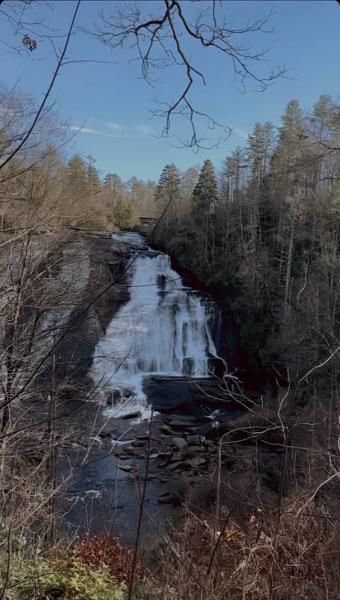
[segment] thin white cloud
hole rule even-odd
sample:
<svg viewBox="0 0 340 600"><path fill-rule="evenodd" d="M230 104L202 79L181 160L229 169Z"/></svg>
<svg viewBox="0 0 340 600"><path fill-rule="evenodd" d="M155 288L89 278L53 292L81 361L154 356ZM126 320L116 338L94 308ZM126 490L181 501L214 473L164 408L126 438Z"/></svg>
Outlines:
<svg viewBox="0 0 340 600"><path fill-rule="evenodd" d="M123 126L117 123L113 122L110 122L106 125L116 131L122 132L124 128Z"/></svg>
<svg viewBox="0 0 340 600"><path fill-rule="evenodd" d="M98 130L85 127L74 126L70 126L70 130L81 133L99 135L107 137L114 137L114 135L113 134Z"/></svg>
<svg viewBox="0 0 340 600"><path fill-rule="evenodd" d="M144 136L154 135L154 130L151 128L147 126L143 125L136 127L136 131L139 135Z"/></svg>
<svg viewBox="0 0 340 600"><path fill-rule="evenodd" d="M236 127L232 127L232 132L238 136L245 140L248 140L248 134L246 131Z"/></svg>

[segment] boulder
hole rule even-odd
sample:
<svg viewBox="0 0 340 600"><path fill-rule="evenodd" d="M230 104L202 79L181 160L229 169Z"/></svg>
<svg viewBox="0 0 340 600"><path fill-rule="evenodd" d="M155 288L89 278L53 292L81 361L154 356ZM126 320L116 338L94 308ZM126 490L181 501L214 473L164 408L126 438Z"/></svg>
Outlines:
<svg viewBox="0 0 340 600"><path fill-rule="evenodd" d="M127 413L122 415L121 414L119 418L124 420L137 419L141 418L142 416L141 412L139 411L133 411L135 412Z"/></svg>
<svg viewBox="0 0 340 600"><path fill-rule="evenodd" d="M190 445L200 445L201 439L200 440L200 435L196 434L192 435L187 435L187 443Z"/></svg>
<svg viewBox="0 0 340 600"><path fill-rule="evenodd" d="M174 497L172 493L170 492L164 492L158 496L158 502L163 504L170 503L174 501Z"/></svg>
<svg viewBox="0 0 340 600"><path fill-rule="evenodd" d="M125 465L119 465L119 469L120 469L126 472L131 472L135 469L134 468L133 466L128 464L123 464Z"/></svg>
<svg viewBox="0 0 340 600"><path fill-rule="evenodd" d="M106 402L108 406L113 406L111 405L115 404L121 400L121 391L118 389L113 389L115 390L110 390L105 392L105 394Z"/></svg>
<svg viewBox="0 0 340 600"><path fill-rule="evenodd" d="M208 461L208 459L203 457L198 457L198 456L191 459L190 460L190 464L195 467L198 467L206 465Z"/></svg>
<svg viewBox="0 0 340 600"><path fill-rule="evenodd" d="M188 444L185 438L178 437L174 437L172 440L173 444L180 450L183 451L188 445Z"/></svg>
<svg viewBox="0 0 340 600"><path fill-rule="evenodd" d="M161 429L161 433L167 435L174 435L175 433L175 432L172 428L167 425L163 425Z"/></svg>

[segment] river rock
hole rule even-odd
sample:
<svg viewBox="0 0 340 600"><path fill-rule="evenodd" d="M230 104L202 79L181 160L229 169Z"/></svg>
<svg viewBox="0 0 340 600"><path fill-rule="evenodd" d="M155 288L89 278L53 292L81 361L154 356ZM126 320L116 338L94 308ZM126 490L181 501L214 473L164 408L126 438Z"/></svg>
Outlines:
<svg viewBox="0 0 340 600"><path fill-rule="evenodd" d="M203 466L207 464L207 459L202 457L195 457L190 460L190 464L195 467Z"/></svg>
<svg viewBox="0 0 340 600"><path fill-rule="evenodd" d="M161 433L167 435L174 435L175 433L175 432L172 428L167 425L163 425L161 429Z"/></svg>
<svg viewBox="0 0 340 600"><path fill-rule="evenodd" d="M177 461L172 463L171 463L167 466L167 470L168 469L172 471L176 471L174 470L180 469L185 467L185 463L184 463L181 461Z"/></svg>
<svg viewBox="0 0 340 600"><path fill-rule="evenodd" d="M165 451L159 452L159 458L165 459L167 460L171 458L172 454L173 453L169 450Z"/></svg>
<svg viewBox="0 0 340 600"><path fill-rule="evenodd" d="M222 458L221 463L225 468L229 469L233 467L235 463L235 462L231 456L227 456Z"/></svg>
<svg viewBox="0 0 340 600"><path fill-rule="evenodd" d="M117 455L118 456L120 460L127 460L131 458L130 454L128 454L124 452L121 452L117 453Z"/></svg>
<svg viewBox="0 0 340 600"><path fill-rule="evenodd" d="M143 440L136 439L133 444L134 446L139 447L144 447L146 443L146 442L147 441Z"/></svg>
<svg viewBox="0 0 340 600"><path fill-rule="evenodd" d="M143 249L142 254L143 252L143 256L154 258L155 256L159 255L159 252L155 251L156 250L151 249L147 246L146 245Z"/></svg>
<svg viewBox="0 0 340 600"><path fill-rule="evenodd" d="M192 435L188 435L187 438L186 438L189 445L200 445L201 439L200 440L200 435L196 434Z"/></svg>
<svg viewBox="0 0 340 600"><path fill-rule="evenodd" d="M174 501L174 495L170 492L164 492L158 496L158 502L161 503L165 504L166 503L170 503Z"/></svg>
<svg viewBox="0 0 340 600"><path fill-rule="evenodd" d="M188 446L190 447L186 447L183 451L183 456L186 458L190 459L196 456L197 448L198 447Z"/></svg>
<svg viewBox="0 0 340 600"><path fill-rule="evenodd" d="M180 450L182 451L186 448L188 444L186 440L183 438L178 437L174 437L172 440L173 444Z"/></svg>
<svg viewBox="0 0 340 600"><path fill-rule="evenodd" d="M171 456L169 460L171 461L169 462L176 462L181 460L182 459L182 455L181 452L174 452Z"/></svg>
<svg viewBox="0 0 340 600"><path fill-rule="evenodd" d="M127 413L122 415L121 414L119 418L124 420L137 419L141 418L142 415L140 411L134 411L136 412Z"/></svg>
<svg viewBox="0 0 340 600"><path fill-rule="evenodd" d="M153 473L148 473L147 476L143 476L142 479L144 481L148 481L157 479L157 475Z"/></svg>
<svg viewBox="0 0 340 600"><path fill-rule="evenodd" d="M132 472L134 469L135 468L131 465L125 464L127 465L119 465L119 469L120 469L126 472Z"/></svg>
<svg viewBox="0 0 340 600"><path fill-rule="evenodd" d="M161 469L165 468L168 464L168 462L166 461L161 461L163 462L159 462L158 467Z"/></svg>
<svg viewBox="0 0 340 600"><path fill-rule="evenodd" d="M194 428L198 429L199 425L199 424L196 418L191 416L183 415L179 415L181 416L177 416L174 418L168 418L167 421L170 426L175 429L188 429L190 430Z"/></svg>
<svg viewBox="0 0 340 600"><path fill-rule="evenodd" d="M118 389L113 389L115 390L110 390L105 392L106 401L107 405L111 406L112 405L120 401L121 399L121 391Z"/></svg>

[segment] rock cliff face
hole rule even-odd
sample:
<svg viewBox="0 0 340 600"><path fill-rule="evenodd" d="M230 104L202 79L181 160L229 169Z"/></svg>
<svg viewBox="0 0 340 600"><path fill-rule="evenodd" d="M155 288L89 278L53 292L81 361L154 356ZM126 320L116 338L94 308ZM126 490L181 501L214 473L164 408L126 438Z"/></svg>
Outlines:
<svg viewBox="0 0 340 600"><path fill-rule="evenodd" d="M0 327L1 361L3 376L12 382L11 395L17 398L16 405L19 411L23 401L32 407L32 419L37 412L37 401L41 407L40 416L44 416L46 411L46 401L52 392L59 398L65 396L85 399L88 387L88 372L91 366L94 349L115 312L129 297L124 276L127 257L118 247L114 247L111 236L107 234L92 235L81 232L69 232L63 235L37 234L11 247L9 255L0 255L1 300L0 305Z"/></svg>
<svg viewBox="0 0 340 600"><path fill-rule="evenodd" d="M46 350L59 339L53 358L56 381L72 392L72 388L88 383L87 376L91 365L94 349L115 312L129 298L125 281L124 272L127 256L116 247L109 236L96 236L76 233L63 243L61 254L61 267L54 280L53 284L55 297L61 295L62 301L51 311L46 314L48 324L55 323L55 332L47 344ZM47 362L45 367L39 376L40 380L49 376L51 364Z"/></svg>

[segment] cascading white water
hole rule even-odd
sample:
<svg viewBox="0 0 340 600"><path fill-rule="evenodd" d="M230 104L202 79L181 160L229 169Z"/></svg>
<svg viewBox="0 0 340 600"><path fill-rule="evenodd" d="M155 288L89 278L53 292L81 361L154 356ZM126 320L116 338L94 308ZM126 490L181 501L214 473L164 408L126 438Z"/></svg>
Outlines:
<svg viewBox="0 0 340 600"><path fill-rule="evenodd" d="M162 253L142 250L131 267L129 285L130 299L116 313L107 329L105 337L99 342L95 350L91 376L95 382L104 392L112 391L116 402L112 409L107 411L115 417L127 412L138 410L146 417L149 411L142 388L143 377L153 374L172 376L187 375L194 377L209 376L209 357L216 356L216 349L210 333L209 324L214 308L209 300L205 300L196 292L184 286L181 277L171 267L169 256ZM121 233L113 237L136 247L143 247L143 238L137 234Z"/></svg>

